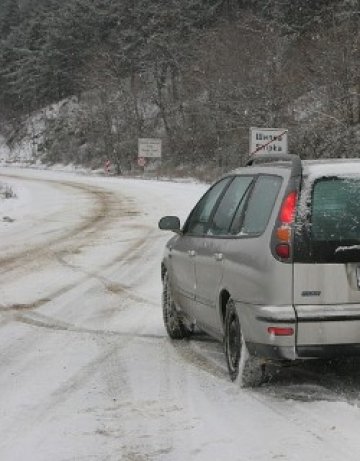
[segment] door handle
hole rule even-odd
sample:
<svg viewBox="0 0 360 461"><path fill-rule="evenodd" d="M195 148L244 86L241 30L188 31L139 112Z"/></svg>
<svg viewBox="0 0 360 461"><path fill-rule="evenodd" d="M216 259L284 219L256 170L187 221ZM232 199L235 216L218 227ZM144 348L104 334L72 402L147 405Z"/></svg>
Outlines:
<svg viewBox="0 0 360 461"><path fill-rule="evenodd" d="M215 253L214 256L217 262L218 261L222 261L223 259L223 254L221 253Z"/></svg>
<svg viewBox="0 0 360 461"><path fill-rule="evenodd" d="M196 251L194 250L188 250L188 252L187 252L190 257L192 257L196 256Z"/></svg>

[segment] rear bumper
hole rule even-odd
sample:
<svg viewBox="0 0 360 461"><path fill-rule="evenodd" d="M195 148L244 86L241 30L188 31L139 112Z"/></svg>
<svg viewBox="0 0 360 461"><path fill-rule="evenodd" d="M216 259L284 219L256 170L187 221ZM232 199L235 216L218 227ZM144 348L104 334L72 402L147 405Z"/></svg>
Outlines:
<svg viewBox="0 0 360 461"><path fill-rule="evenodd" d="M325 359L338 358L351 357L360 356L360 344L334 344L330 345L309 345L301 346L297 347L297 358L321 358Z"/></svg>
<svg viewBox="0 0 360 461"><path fill-rule="evenodd" d="M280 346L265 344L256 343L250 342L246 342L247 349L251 355L256 356L260 358L274 360L294 360L297 358L295 348L294 346Z"/></svg>
<svg viewBox="0 0 360 461"><path fill-rule="evenodd" d="M301 305L295 307L297 314L297 334L296 343L298 354L303 357L309 356L327 356L352 355L357 353L357 349L360 348L360 304L345 304L343 305Z"/></svg>
<svg viewBox="0 0 360 461"><path fill-rule="evenodd" d="M349 304L345 305L337 305L275 306L238 305L238 311L246 343L250 354L267 359L282 360L291 360L311 358L324 358L324 359L341 357L360 356L360 304ZM294 329L294 335L288 336L274 336L269 334L268 326L289 327Z"/></svg>
<svg viewBox="0 0 360 461"><path fill-rule="evenodd" d="M272 345L247 342L247 347L250 354L264 359L273 360L290 360L290 361L298 359L328 359L354 357L360 357L360 344L342 344L320 345L307 345L296 347L290 347L272 346Z"/></svg>
<svg viewBox="0 0 360 461"><path fill-rule="evenodd" d="M295 349L296 331L296 317L293 305L277 306L271 306L249 305L236 303L236 305L246 344L250 354L266 359L287 360L294 360L296 357ZM268 328L273 326L284 328L293 328L294 334L287 336L276 336L269 333Z"/></svg>

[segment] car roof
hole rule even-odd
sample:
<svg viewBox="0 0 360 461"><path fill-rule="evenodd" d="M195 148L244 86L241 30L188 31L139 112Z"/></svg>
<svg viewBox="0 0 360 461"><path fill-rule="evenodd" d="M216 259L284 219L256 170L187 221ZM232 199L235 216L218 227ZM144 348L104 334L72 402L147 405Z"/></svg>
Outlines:
<svg viewBox="0 0 360 461"><path fill-rule="evenodd" d="M287 162L268 162L270 163L265 163L246 166L239 167L228 173L231 174L243 174L247 172L261 171L265 170L282 168L280 169L289 169L291 165Z"/></svg>
<svg viewBox="0 0 360 461"><path fill-rule="evenodd" d="M302 175L308 177L339 176L360 175L360 159L351 159L333 158L331 159L301 160L301 165ZM277 160L270 157L268 162L256 163L233 170L229 174L259 173L264 171L273 174L277 171L294 168L290 161L285 161L282 159Z"/></svg>

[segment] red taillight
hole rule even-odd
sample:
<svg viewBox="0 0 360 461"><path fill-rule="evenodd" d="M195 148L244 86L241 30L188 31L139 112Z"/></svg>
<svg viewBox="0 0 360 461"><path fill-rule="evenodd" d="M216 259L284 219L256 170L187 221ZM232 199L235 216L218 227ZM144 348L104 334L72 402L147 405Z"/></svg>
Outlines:
<svg viewBox="0 0 360 461"><path fill-rule="evenodd" d="M271 326L273 327L268 327L268 332L270 335L279 336L292 336L294 333L294 329L290 327L277 327Z"/></svg>
<svg viewBox="0 0 360 461"><path fill-rule="evenodd" d="M284 244L280 244L276 246L275 250L277 255L281 258L286 259L290 257L290 248L289 244L285 243Z"/></svg>
<svg viewBox="0 0 360 461"><path fill-rule="evenodd" d="M292 225L295 219L297 200L298 195L296 191L292 191L287 195L282 204L279 214L279 221L278 226L275 230L276 243L275 246L274 251L277 257L284 261L289 260L291 256L292 230Z"/></svg>
<svg viewBox="0 0 360 461"><path fill-rule="evenodd" d="M282 224L289 224L293 222L294 221L297 201L297 193L298 192L294 191L290 193L289 193L287 197L285 199L282 205L279 218Z"/></svg>

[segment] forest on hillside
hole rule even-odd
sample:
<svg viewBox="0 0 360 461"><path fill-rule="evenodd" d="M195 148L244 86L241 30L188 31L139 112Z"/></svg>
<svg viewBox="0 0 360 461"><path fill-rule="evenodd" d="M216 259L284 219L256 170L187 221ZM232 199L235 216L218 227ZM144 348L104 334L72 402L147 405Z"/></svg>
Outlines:
<svg viewBox="0 0 360 461"><path fill-rule="evenodd" d="M46 162L83 163L96 167L109 157L122 170L129 170L137 154L138 137L161 137L163 141L163 164L170 167L228 169L242 163L248 154L249 127L256 126L289 128L290 151L305 158L358 156L360 139L360 0L65 0L2 0L0 6L0 130L11 146L21 138L26 121L33 113L43 117L43 133L36 152ZM54 117L45 109L60 101L61 107Z"/></svg>

